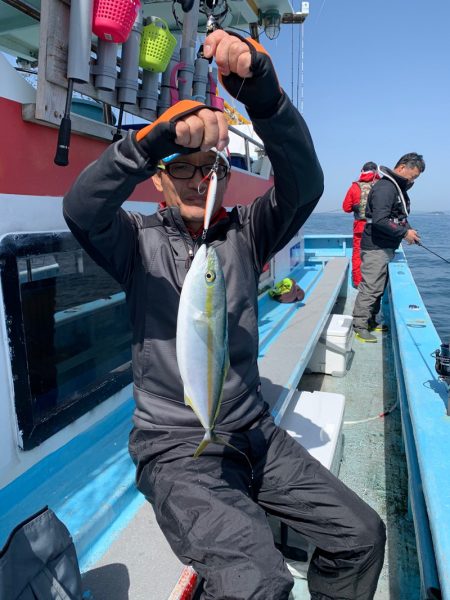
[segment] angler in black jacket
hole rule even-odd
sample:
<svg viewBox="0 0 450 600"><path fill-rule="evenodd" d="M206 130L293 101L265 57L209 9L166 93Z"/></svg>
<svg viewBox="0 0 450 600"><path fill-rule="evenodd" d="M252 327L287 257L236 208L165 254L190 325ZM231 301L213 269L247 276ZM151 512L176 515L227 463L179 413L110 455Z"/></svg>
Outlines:
<svg viewBox="0 0 450 600"><path fill-rule="evenodd" d="M362 280L359 286L353 313L353 325L356 336L360 341L374 343L378 340L370 331L387 331L387 326L377 323L376 318L380 308L381 299L388 281L388 265L400 243L404 238L410 245L420 241L417 231L411 228L408 222L410 210L410 200L407 192L412 186L416 178L425 170L425 164L421 155L409 153L400 158L393 170L381 166L379 172L382 177L373 187L369 195L366 208L366 222L361 243L361 270Z"/></svg>
<svg viewBox="0 0 450 600"><path fill-rule="evenodd" d="M237 206L228 213L221 206L229 174L227 160L221 157L215 214L206 238L219 257L226 282L230 363L216 426L221 435L232 436L232 441L251 461L253 476L243 455L211 443L197 460L191 458L204 433L193 411L184 404L183 387L176 360L175 343L177 314L181 289L192 257L199 247L205 200L197 186L214 159L213 147L221 151L227 144L227 127L224 115L187 99L173 106L151 125L112 145L97 161L85 169L63 201L66 222L87 252L124 287L133 326L134 428L130 435L130 452L137 467L137 486L153 505L157 520L175 553L185 564L191 564L204 580L203 599L264 600L287 600L294 581L274 543L265 513L272 513L301 533L316 547L311 563L308 582L315 600L346 599L371 600L375 591L384 556L385 532L383 523L376 513L275 424L262 397L257 362L258 352L257 303L258 281L265 263L291 239L313 211L323 191L323 177L306 124L280 87L270 59L261 45L217 30L205 40L204 55L216 58L223 84L229 93L244 103L258 135L264 142L275 173L275 186L249 206ZM151 177L163 194L167 206L151 216L125 212L121 207L137 184ZM160 170L161 159L181 152ZM196 152L186 155L186 147Z"/></svg>

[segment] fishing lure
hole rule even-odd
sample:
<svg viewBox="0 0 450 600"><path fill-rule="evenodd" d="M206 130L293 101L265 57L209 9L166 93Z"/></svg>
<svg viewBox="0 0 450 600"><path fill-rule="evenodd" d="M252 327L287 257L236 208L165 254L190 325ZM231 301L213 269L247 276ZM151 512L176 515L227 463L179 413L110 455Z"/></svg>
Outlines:
<svg viewBox="0 0 450 600"><path fill-rule="evenodd" d="M204 194L207 189L207 194L203 227L202 240L205 241L216 200L218 180L217 177L217 172L219 165L220 156L217 154L214 164L209 172L201 181L198 187L199 194ZM208 185L206 182L209 180Z"/></svg>

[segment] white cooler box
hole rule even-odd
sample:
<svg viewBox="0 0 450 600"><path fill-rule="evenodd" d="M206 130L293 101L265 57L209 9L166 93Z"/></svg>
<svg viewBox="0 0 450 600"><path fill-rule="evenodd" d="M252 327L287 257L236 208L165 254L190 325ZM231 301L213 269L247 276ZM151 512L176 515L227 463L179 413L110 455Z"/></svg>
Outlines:
<svg viewBox="0 0 450 600"><path fill-rule="evenodd" d="M327 322L305 372L324 373L340 377L345 376L347 369L347 365L351 354L353 339L353 329L352 327L353 317L348 315L331 314Z"/></svg>

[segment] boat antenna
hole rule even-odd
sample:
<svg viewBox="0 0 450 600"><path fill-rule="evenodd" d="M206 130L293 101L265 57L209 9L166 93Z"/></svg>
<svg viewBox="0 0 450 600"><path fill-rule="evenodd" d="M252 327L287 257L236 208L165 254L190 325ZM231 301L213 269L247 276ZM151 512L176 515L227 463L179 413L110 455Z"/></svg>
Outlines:
<svg viewBox="0 0 450 600"><path fill-rule="evenodd" d="M416 242L417 245L425 249L439 258L445 262L449 264L450 264L450 261L444 258L435 252L425 246L420 242Z"/></svg>
<svg viewBox="0 0 450 600"><path fill-rule="evenodd" d="M297 101L296 106L302 116L304 112L304 23L302 22L299 32L299 36L301 40L300 47L300 60L298 64L298 70L300 70L300 77L298 72L297 74ZM300 108L299 106L299 79L301 83Z"/></svg>

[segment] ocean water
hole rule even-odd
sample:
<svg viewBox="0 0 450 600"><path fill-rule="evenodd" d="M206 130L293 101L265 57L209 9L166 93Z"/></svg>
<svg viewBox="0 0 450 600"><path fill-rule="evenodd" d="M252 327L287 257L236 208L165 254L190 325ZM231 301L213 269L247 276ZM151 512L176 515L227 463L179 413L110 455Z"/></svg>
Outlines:
<svg viewBox="0 0 450 600"><path fill-rule="evenodd" d="M411 246L403 241L403 246L409 265L417 286L436 329L442 341L450 342L450 264L445 262L422 247L416 245ZM411 213L410 223L420 234L422 243L428 248L450 261L450 213ZM323 233L352 234L353 215L337 212L329 213L313 213L303 229L305 234Z"/></svg>

